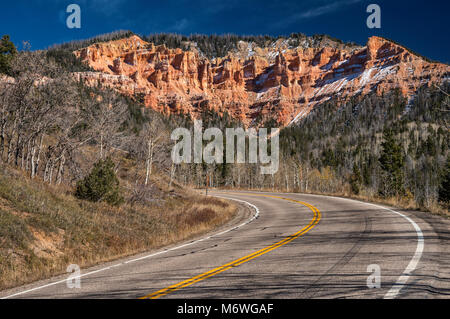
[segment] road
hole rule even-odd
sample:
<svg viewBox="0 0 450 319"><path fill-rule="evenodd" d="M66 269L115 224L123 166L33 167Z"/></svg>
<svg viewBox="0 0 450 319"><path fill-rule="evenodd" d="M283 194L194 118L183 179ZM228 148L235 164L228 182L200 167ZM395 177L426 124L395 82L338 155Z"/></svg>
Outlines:
<svg viewBox="0 0 450 319"><path fill-rule="evenodd" d="M450 298L450 221L427 213L401 211L382 206L341 198L301 194L293 194L213 191L212 195L236 200L242 208L239 216L231 223L199 240L195 240L162 250L128 258L84 270L80 279L81 288L69 289L64 276L1 292L0 297L9 298L369 298ZM368 288L368 283L381 283L379 288ZM378 268L380 276L375 277Z"/></svg>

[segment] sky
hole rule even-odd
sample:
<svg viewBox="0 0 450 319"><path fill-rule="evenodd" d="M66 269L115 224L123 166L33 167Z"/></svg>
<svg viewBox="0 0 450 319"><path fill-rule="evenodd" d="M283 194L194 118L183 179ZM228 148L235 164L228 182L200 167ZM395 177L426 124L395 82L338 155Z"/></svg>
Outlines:
<svg viewBox="0 0 450 319"><path fill-rule="evenodd" d="M0 9L0 35L8 34L20 50L24 41L28 41L34 50L47 48L51 45L80 39L84 39L118 30L130 30L138 34L145 34L167 32L189 35L193 33L210 34L219 34L232 33L246 35L286 35L299 32L309 35L318 34L327 34L345 41L352 41L364 46L369 36L376 35L392 39L417 52L434 60L450 63L449 21L450 1L382 0L365 1L361 0L280 0L274 1L256 0L14 0L1 2ZM371 14L366 12L367 6L373 2L381 7L381 29L369 29L366 24L367 17ZM78 4L81 9L81 29L69 29L66 24L67 17L71 14L66 11L68 4Z"/></svg>

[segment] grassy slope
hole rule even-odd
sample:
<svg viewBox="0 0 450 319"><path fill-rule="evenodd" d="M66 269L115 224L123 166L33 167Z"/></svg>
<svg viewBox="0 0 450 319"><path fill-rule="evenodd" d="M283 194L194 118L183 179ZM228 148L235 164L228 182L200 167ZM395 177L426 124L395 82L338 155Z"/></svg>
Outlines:
<svg viewBox="0 0 450 319"><path fill-rule="evenodd" d="M52 187L38 181L31 181L21 172L0 166L0 290L65 272L66 268L69 264L77 264L83 267L170 244L205 232L226 222L234 216L236 208L223 200L201 197L169 198L157 206L134 206L124 205L119 208L112 207L102 203L91 203L78 200L71 195L71 190Z"/></svg>

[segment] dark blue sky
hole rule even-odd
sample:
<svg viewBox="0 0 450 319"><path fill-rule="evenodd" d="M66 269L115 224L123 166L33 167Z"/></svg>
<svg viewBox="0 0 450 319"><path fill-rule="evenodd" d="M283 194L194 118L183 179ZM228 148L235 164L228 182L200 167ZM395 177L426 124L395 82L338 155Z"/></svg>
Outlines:
<svg viewBox="0 0 450 319"><path fill-rule="evenodd" d="M245 0L15 0L2 1L0 15L0 34L9 34L20 49L22 41L29 41L34 49L42 49L54 44L77 39L82 39L121 29L131 30L139 34L157 33L161 32L220 34L224 33L285 35L294 32L301 32L309 35L325 33L340 39L364 44L370 35L380 35L397 41L409 48L430 58L444 62L450 62L449 19L450 1L445 1L365 0L295 0L261 1ZM80 4L82 12L82 24L79 30L66 28L66 6L72 3ZM368 29L366 25L367 14L366 7L371 3L379 4L381 8L382 29Z"/></svg>

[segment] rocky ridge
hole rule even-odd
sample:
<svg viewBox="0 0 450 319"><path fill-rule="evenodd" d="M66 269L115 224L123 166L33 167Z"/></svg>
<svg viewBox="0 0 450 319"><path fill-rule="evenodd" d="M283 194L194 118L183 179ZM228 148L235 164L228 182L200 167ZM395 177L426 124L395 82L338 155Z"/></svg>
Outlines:
<svg viewBox="0 0 450 319"><path fill-rule="evenodd" d="M208 59L196 50L170 49L163 45L155 46L134 35L128 38L97 44L73 52L97 72L76 72L76 79L85 81L89 85L101 85L113 88L142 102L145 106L166 114L183 113L196 117L206 109L213 109L220 114L226 112L248 126L257 126L272 118L283 126L294 123L306 115L317 105L333 98L343 101L353 96L374 91L379 94L383 92L398 88L405 97L411 98L420 86L438 83L448 78L450 67L444 64L428 62L400 45L379 37L370 37L365 47L325 44L313 47L302 45L291 47L288 41L281 39L264 48L257 47L252 43L240 41L237 49L223 58Z"/></svg>

